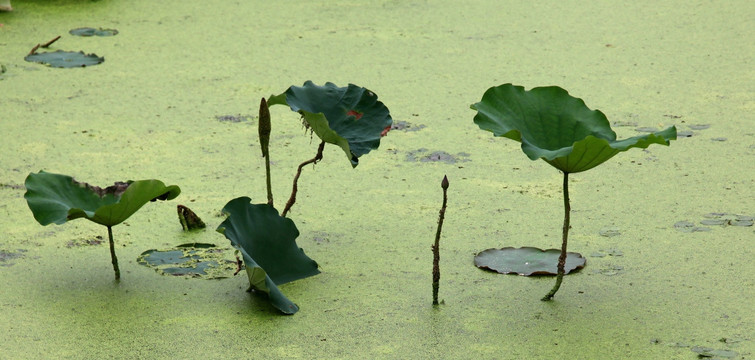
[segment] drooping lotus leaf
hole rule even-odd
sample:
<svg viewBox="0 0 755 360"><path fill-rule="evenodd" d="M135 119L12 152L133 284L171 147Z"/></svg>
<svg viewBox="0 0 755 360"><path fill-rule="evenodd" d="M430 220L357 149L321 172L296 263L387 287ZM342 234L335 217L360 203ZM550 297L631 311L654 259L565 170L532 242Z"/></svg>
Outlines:
<svg viewBox="0 0 755 360"><path fill-rule="evenodd" d="M557 275L557 267L558 259L561 253L560 249L553 249L543 250L532 247L513 248L512 246L499 249L489 249L481 252L475 256L475 265L479 268L498 272L504 274L517 274L525 276L538 275ZM585 266L586 260L582 255L572 252L568 252L565 267L565 274L575 270L579 270Z"/></svg>
<svg viewBox="0 0 755 360"><path fill-rule="evenodd" d="M252 204L249 197L241 197L229 201L222 210L229 217L220 224L217 230L228 238L233 246L241 252L248 277L252 288L267 294L273 306L286 314L292 314L298 311L298 307L281 293L277 286L292 281L319 274L318 266L315 261L305 255L302 249L298 247L295 241L299 234L298 230L292 220L281 216L275 208L267 204Z"/></svg>
<svg viewBox="0 0 755 360"><path fill-rule="evenodd" d="M339 87L332 83L328 82L323 86L319 86L310 81L306 81L302 87L290 86L286 92L270 97L267 105L288 105L292 110L300 113L308 127L323 141L337 145L342 148L351 162L353 167L357 167L359 157L379 147L380 139L389 130L393 122L388 109L382 102L378 101L377 95L365 88L350 84L346 87Z"/></svg>
<svg viewBox="0 0 755 360"><path fill-rule="evenodd" d="M24 196L36 220L42 225L47 225L51 223L62 224L69 220L84 218L105 226L114 226L124 221L148 202L158 200L170 200L180 195L180 188L175 185L167 186L161 181L152 179L139 181L119 182L104 189L74 180L69 176L41 171L37 173L30 173L25 182L26 192Z"/></svg>
<svg viewBox="0 0 755 360"><path fill-rule="evenodd" d="M597 110L590 110L581 99L570 96L566 90L556 86L537 87L525 92L524 87L505 84L486 90L481 101L472 105L471 109L479 111L473 120L481 129L493 132L495 136L501 136L521 142L522 151L532 160L542 159L561 171L572 173L588 170L606 161L618 153L634 147L645 148L652 144L669 145L669 140L676 140L676 128L672 126L659 132L618 140L605 115Z"/></svg>
<svg viewBox="0 0 755 360"><path fill-rule="evenodd" d="M118 30L114 29L107 29L101 28L97 29L89 27L81 27L83 28L78 28L70 30L69 32L71 35L78 36L86 37L91 36L98 36L102 37L113 36L118 34Z"/></svg>
<svg viewBox="0 0 755 360"><path fill-rule="evenodd" d="M95 54L86 54L82 51L77 52L57 50L58 51L52 52L36 53L28 55L24 58L26 61L40 63L48 65L52 67L63 68L83 67L95 65L104 62L104 57L99 57Z"/></svg>

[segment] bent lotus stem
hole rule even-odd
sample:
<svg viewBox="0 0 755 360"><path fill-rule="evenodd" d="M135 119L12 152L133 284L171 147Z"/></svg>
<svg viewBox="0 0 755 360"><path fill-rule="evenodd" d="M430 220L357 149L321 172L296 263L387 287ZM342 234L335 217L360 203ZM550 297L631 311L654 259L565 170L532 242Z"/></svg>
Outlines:
<svg viewBox="0 0 755 360"><path fill-rule="evenodd" d="M323 157L323 152L325 144L325 141L322 141L319 146L317 153L315 157L302 163L298 167L298 169L293 181L292 192L290 197L286 204L281 216L286 218L286 215L290 209L294 204L296 200L296 196L298 189L297 183L302 171L303 167L309 164L315 164L320 161Z"/></svg>
<svg viewBox="0 0 755 360"><path fill-rule="evenodd" d="M107 226L110 249L111 258L113 267L115 274L115 280L118 281L120 280L120 274L117 257L115 253L114 246L114 242L112 232L112 228L111 226Z"/></svg>
<svg viewBox="0 0 755 360"><path fill-rule="evenodd" d="M434 257L433 262L433 281L432 285L433 291L433 305L439 305L438 298L440 274L439 265L440 256L439 249L439 244L441 233L447 202L447 190L449 186L449 182L446 175L444 177L441 184L443 191L443 200L441 209L439 215L438 225L434 244L432 247Z"/></svg>
<svg viewBox="0 0 755 360"><path fill-rule="evenodd" d="M568 172L564 172L563 187L564 209L564 218L562 234L562 242L561 253L558 262L558 269L556 283L549 293L540 300L544 301L550 301L559 289L562 282L565 271L565 265L567 254L568 233L570 226L570 203L568 189Z"/></svg>

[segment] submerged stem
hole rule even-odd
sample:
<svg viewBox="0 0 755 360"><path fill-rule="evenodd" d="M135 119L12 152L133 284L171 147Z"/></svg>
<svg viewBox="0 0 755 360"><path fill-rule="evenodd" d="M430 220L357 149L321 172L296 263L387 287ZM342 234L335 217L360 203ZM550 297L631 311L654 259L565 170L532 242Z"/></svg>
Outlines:
<svg viewBox="0 0 755 360"><path fill-rule="evenodd" d="M563 187L564 209L564 220L562 234L562 242L561 253L558 262L558 270L556 283L549 293L540 300L544 301L548 301L552 299L560 287L565 271L565 265L567 254L568 233L570 226L570 204L568 188L568 172L564 172Z"/></svg>
<svg viewBox="0 0 755 360"><path fill-rule="evenodd" d="M315 164L321 160L323 156L323 150L326 142L322 141L319 146L317 153L315 157L302 163L298 167L298 169L293 181L292 192L290 197L281 215L284 218L288 212L295 202L298 189L297 183L302 171L303 167L309 164Z"/></svg>
<svg viewBox="0 0 755 360"><path fill-rule="evenodd" d="M115 274L115 280L118 281L120 280L120 274L117 257L116 256L114 248L114 242L112 232L112 227L107 225L109 241L111 258L113 267Z"/></svg>
<svg viewBox="0 0 755 360"><path fill-rule="evenodd" d="M433 281L432 285L433 291L433 305L438 305L438 296L440 275L439 264L440 257L439 248L439 244L441 233L447 202L447 190L449 183L446 175L444 177L441 184L443 191L443 200L441 209L439 215L438 225L434 244L432 248L433 254Z"/></svg>

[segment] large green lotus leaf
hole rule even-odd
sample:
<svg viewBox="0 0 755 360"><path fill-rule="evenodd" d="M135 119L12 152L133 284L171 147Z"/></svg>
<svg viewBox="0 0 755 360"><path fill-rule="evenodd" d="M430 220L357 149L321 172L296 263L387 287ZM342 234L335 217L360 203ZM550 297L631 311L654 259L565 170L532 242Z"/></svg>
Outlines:
<svg viewBox="0 0 755 360"><path fill-rule="evenodd" d="M28 55L24 58L26 61L40 63L48 65L52 67L62 68L83 67L96 65L104 62L104 57L100 57L95 54L86 54L82 51L77 52L57 50L53 52L36 53Z"/></svg>
<svg viewBox="0 0 755 360"><path fill-rule="evenodd" d="M526 276L535 275L557 275L557 269L558 261L561 251L557 249L542 250L534 247L524 247L520 248L506 247L499 249L490 249L483 251L476 255L475 260L475 265L480 268L498 272L504 274L517 274ZM568 252L565 265L565 274L583 268L586 262L585 258L578 253Z"/></svg>
<svg viewBox="0 0 755 360"><path fill-rule="evenodd" d="M481 129L493 132L494 136L500 136L521 142L522 151L532 160L542 159L562 171L572 173L588 170L606 161L618 153L634 147L645 148L652 144L669 145L669 140L676 140L676 128L672 126L659 132L618 140L605 115L601 111L589 109L581 99L570 96L566 90L556 86L537 87L525 92L524 87L505 84L486 90L481 101L472 105L471 109L479 111L473 120Z"/></svg>
<svg viewBox="0 0 755 360"><path fill-rule="evenodd" d="M299 234L298 230L292 220L281 216L275 208L267 204L252 204L249 197L241 197L229 201L223 209L224 213L229 217L218 226L217 231L225 235L230 241L232 245L242 253L248 277L252 287L267 294L272 304L281 311L287 314L295 313L299 308L285 297L276 286L299 279L319 274L318 266L315 261L305 255L302 249L298 247L295 241Z"/></svg>
<svg viewBox="0 0 755 360"><path fill-rule="evenodd" d="M148 202L158 200L170 200L180 195L180 189L177 185L166 186L161 180L147 180L120 182L104 189L84 183L76 181L70 176L41 171L37 173L30 173L25 182L26 192L24 196L36 220L43 225L47 225L51 223L62 224L67 221L83 217L96 223L107 226L115 226L128 218Z"/></svg>
<svg viewBox="0 0 755 360"><path fill-rule="evenodd" d="M388 109L382 102L378 101L377 95L365 88L350 84L346 87L339 87L332 83L328 82L323 86L319 86L310 81L306 81L302 87L290 86L285 93L269 97L268 105L274 105L279 104L288 106L302 115L308 127L323 141L337 145L342 148L351 162L353 167L357 167L359 157L379 147L380 139L390 128L393 122Z"/></svg>

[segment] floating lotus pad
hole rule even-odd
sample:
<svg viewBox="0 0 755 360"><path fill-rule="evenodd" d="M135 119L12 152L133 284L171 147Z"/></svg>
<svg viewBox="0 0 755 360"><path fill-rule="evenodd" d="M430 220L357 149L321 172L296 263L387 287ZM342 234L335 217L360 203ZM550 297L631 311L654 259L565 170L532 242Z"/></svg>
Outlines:
<svg viewBox="0 0 755 360"><path fill-rule="evenodd" d="M104 37L117 35L119 30L113 29L107 29L101 28L97 29L89 27L81 27L83 28L78 28L70 30L69 32L71 35L78 36L86 37L91 36L99 36Z"/></svg>
<svg viewBox="0 0 755 360"><path fill-rule="evenodd" d="M235 261L227 259L227 248L217 248L214 244L196 243L188 243L172 248L159 250L155 249L147 250L140 255L137 260L139 264L153 268L158 272L164 275L179 276L187 276L196 278L211 279L217 279L231 277L237 266Z"/></svg>
<svg viewBox="0 0 755 360"><path fill-rule="evenodd" d="M506 247L499 249L489 249L481 252L475 256L475 265L479 268L498 272L504 274L517 274L525 276L538 275L557 275L558 271L557 269L558 259L561 253L560 249L554 249L542 250L538 248L530 247L515 248L511 247ZM564 272L566 275L572 271L581 269L585 266L586 260L580 253L568 252Z"/></svg>
<svg viewBox="0 0 755 360"><path fill-rule="evenodd" d="M68 68L92 66L104 62L104 57L99 57L95 54L86 54L82 51L76 52L58 50L54 52L35 53L28 55L24 58L26 61L39 63L59 68Z"/></svg>
<svg viewBox="0 0 755 360"><path fill-rule="evenodd" d="M302 87L291 86L285 93L269 97L268 106L277 105L288 105L292 111L298 112L302 115L306 125L323 141L340 146L345 152L353 167L358 166L358 158L379 146L381 137L389 131L393 122L388 109L382 102L378 101L377 95L365 88L350 84L346 87L339 87L332 83L328 82L323 86L319 86L310 81L306 81Z"/></svg>
<svg viewBox="0 0 755 360"><path fill-rule="evenodd" d="M676 139L676 128L672 126L664 130L622 140L616 140L616 134L611 128L606 116L598 110L590 110L581 99L570 96L566 90L556 86L537 87L525 92L524 87L504 84L488 89L484 94L481 101L470 106L478 112L473 121L482 129L493 132L494 136L501 136L520 142L522 150L531 160L542 159L561 171L572 173L584 171L599 165L619 153L635 147L646 148L652 144L669 145L669 141Z"/></svg>
<svg viewBox="0 0 755 360"><path fill-rule="evenodd" d="M295 240L300 233L292 220L281 216L275 208L267 204L251 204L251 199L246 196L230 200L221 211L229 217L218 226L217 231L225 235L231 243L242 255L251 288L267 295L272 305L285 314L295 314L299 307L283 295L277 286L291 281L319 274L317 263L305 255L302 249L298 247Z"/></svg>

